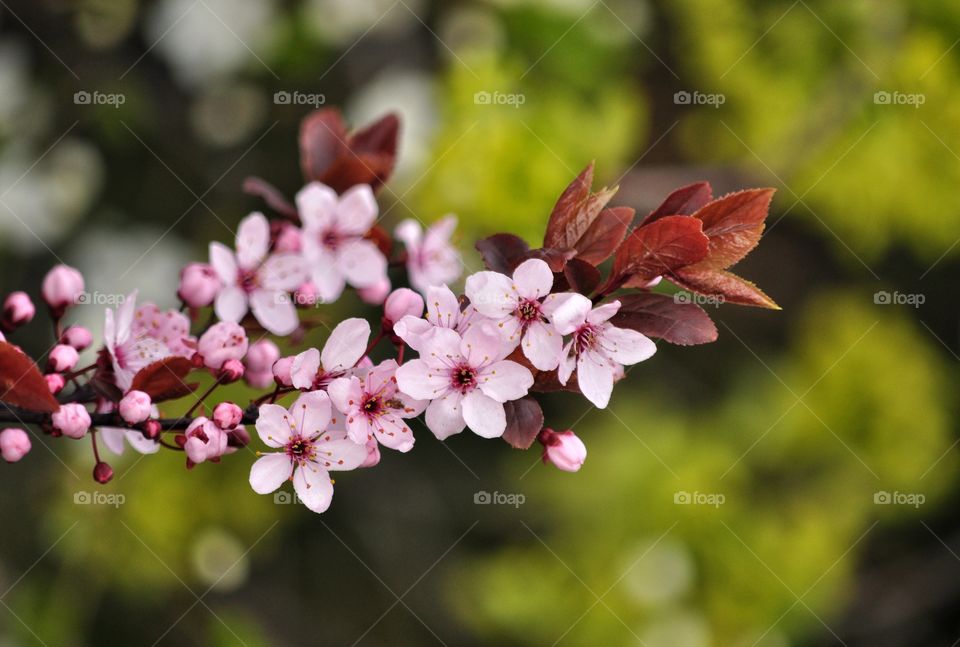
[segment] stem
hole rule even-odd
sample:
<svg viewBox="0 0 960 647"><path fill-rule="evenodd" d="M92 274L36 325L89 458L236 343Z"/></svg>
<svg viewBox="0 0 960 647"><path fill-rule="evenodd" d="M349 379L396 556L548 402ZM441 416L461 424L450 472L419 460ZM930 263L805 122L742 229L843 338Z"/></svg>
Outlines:
<svg viewBox="0 0 960 647"><path fill-rule="evenodd" d="M51 414L43 412L23 410L4 403L0 402L0 425L10 424L19 425L51 425ZM91 427L100 427L105 426L136 430L139 427L129 425L115 413L92 413L91 418ZM166 418L158 420L162 430L167 431L185 430L196 419L187 415L179 418ZM259 412L255 409L251 409L244 412L241 424L247 425L256 423Z"/></svg>
<svg viewBox="0 0 960 647"><path fill-rule="evenodd" d="M189 409L185 415L185 417L193 416L192 415L198 407L202 405L204 401L222 382L222 377L218 377L214 383L204 392L193 406Z"/></svg>
<svg viewBox="0 0 960 647"><path fill-rule="evenodd" d="M101 461L98 449L96 437L96 432L89 433L91 440L92 448L96 463L99 464Z"/></svg>

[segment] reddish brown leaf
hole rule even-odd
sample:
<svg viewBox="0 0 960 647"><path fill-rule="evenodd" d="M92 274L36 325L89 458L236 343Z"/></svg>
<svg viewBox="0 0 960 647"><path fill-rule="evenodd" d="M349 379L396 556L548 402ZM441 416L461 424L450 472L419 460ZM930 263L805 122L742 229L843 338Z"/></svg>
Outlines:
<svg viewBox="0 0 960 647"><path fill-rule="evenodd" d="M684 216L666 216L650 224L636 229L629 234L617 252L609 282L610 286L624 283L628 278L634 281L647 281L678 268L698 262L705 257L708 247L708 240L701 230L700 220Z"/></svg>
<svg viewBox="0 0 960 647"><path fill-rule="evenodd" d="M623 240L635 214L634 209L627 207L613 207L602 210L596 219L578 241L575 246L578 258L594 265L598 265L608 258L617 248Z"/></svg>
<svg viewBox="0 0 960 647"><path fill-rule="evenodd" d="M571 249L557 249L543 248L541 249L531 250L525 254L524 260L531 258L537 258L545 261L548 265L552 272L557 273L562 272L567 262L575 256L576 252Z"/></svg>
<svg viewBox="0 0 960 647"><path fill-rule="evenodd" d="M591 192L593 177L594 162L591 162L573 181L561 195L552 212L546 230L543 247L557 249L573 249L578 241L583 237L601 211L617 192L617 187L603 189L595 194Z"/></svg>
<svg viewBox="0 0 960 647"><path fill-rule="evenodd" d="M718 337L717 329L705 311L696 304L678 302L673 296L655 293L628 294L620 297L621 309L611 320L612 324L619 327L632 329L650 337L658 338L670 343L681 345L694 345L714 342Z"/></svg>
<svg viewBox="0 0 960 647"><path fill-rule="evenodd" d="M259 197L272 209L278 213L291 219L298 221L299 217L296 209L277 188L264 180L258 177L251 176L246 178L243 183L242 190L247 194Z"/></svg>
<svg viewBox="0 0 960 647"><path fill-rule="evenodd" d="M400 120L397 114L389 113L375 122L353 133L350 137L349 143L354 150L359 153L372 153L389 155L392 159L396 157L400 125Z"/></svg>
<svg viewBox="0 0 960 647"><path fill-rule="evenodd" d="M181 357L170 357L153 363L143 368L135 375L130 389L143 391L149 395L154 402L176 399L184 396L196 390L199 385L195 383L187 384L183 380L193 368L192 363L188 359Z"/></svg>
<svg viewBox="0 0 960 647"><path fill-rule="evenodd" d="M711 202L692 215L703 222L703 230L710 240L708 256L693 269L726 269L742 259L757 245L765 226L764 221L767 216L774 189L754 189L729 194Z"/></svg>
<svg viewBox="0 0 960 647"><path fill-rule="evenodd" d="M385 257L389 258L393 247L393 240L389 233L384 228L379 225L375 224L368 232L365 237L373 242L384 255Z"/></svg>
<svg viewBox="0 0 960 647"><path fill-rule="evenodd" d="M601 278L600 271L593 265L579 258L573 258L568 261L563 270L563 276L569 289L575 292L588 296L596 289L600 282ZM553 291L560 291L555 283Z"/></svg>
<svg viewBox="0 0 960 647"><path fill-rule="evenodd" d="M59 404L51 393L40 371L34 362L16 346L6 342L0 342L0 401L31 411L46 413L51 413L59 410Z"/></svg>
<svg viewBox="0 0 960 647"><path fill-rule="evenodd" d="M660 206L647 215L640 226L648 224L668 215L691 215L709 202L712 198L712 188L708 182L699 182L675 190L666 198Z"/></svg>
<svg viewBox="0 0 960 647"><path fill-rule="evenodd" d="M525 255L529 250L529 246L523 239L511 234L501 233L478 241L475 246L482 258L487 269L507 275L511 275L516 266L525 259Z"/></svg>
<svg viewBox="0 0 960 647"><path fill-rule="evenodd" d="M726 302L779 310L780 308L775 302L752 283L727 271L709 269L696 271L687 268L683 268L671 274L668 278L679 286L700 294L716 297Z"/></svg>
<svg viewBox="0 0 960 647"><path fill-rule="evenodd" d="M301 121L299 139L301 168L306 181L321 181L336 161L346 154L348 148L346 127L338 109L328 108L313 112Z"/></svg>
<svg viewBox="0 0 960 647"><path fill-rule="evenodd" d="M538 402L533 398L528 396L517 400L504 403L507 425L502 438L515 449L528 449L534 442L544 423L544 414Z"/></svg>
<svg viewBox="0 0 960 647"><path fill-rule="evenodd" d="M303 120L300 133L301 165L305 178L322 182L339 192L361 183L369 184L376 190L388 179L394 169L399 131L399 118L391 114L349 136L339 111L332 109L323 109L313 113Z"/></svg>

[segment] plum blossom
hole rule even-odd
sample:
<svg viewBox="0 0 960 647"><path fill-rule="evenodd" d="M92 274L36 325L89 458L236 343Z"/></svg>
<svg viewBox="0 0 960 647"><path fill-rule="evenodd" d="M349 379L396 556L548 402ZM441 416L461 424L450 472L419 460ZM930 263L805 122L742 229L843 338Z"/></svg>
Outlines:
<svg viewBox="0 0 960 647"><path fill-rule="evenodd" d="M4 328L11 331L20 326L29 323L33 318L35 314L35 307L31 299L25 292L19 291L15 291L10 294L4 299L2 307L2 316L0 316L0 327Z"/></svg>
<svg viewBox="0 0 960 647"><path fill-rule="evenodd" d="M218 322L209 328L200 338L197 344L197 353L206 367L215 370L221 370L229 361L240 361L246 354L249 347L249 342L244 328L237 323L229 322Z"/></svg>
<svg viewBox="0 0 960 647"><path fill-rule="evenodd" d="M17 462L31 450L31 443L28 434L23 429L15 428L0 429L0 455L6 462L10 463Z"/></svg>
<svg viewBox="0 0 960 647"><path fill-rule="evenodd" d="M587 451L586 447L579 437L571 430L558 432L545 427L537 436L543 447L542 459L545 464L549 462L559 469L568 472L578 472L586 459Z"/></svg>
<svg viewBox="0 0 960 647"><path fill-rule="evenodd" d="M382 289L387 277L387 260L375 243L363 237L374 226L379 209L370 186L365 184L354 186L338 197L334 190L318 182L311 182L297 193L296 204L303 224L302 237L303 253L310 269L310 276L322 302L329 303L338 299L347 283L359 289L381 286L384 298L389 290L389 283Z"/></svg>
<svg viewBox="0 0 960 647"><path fill-rule="evenodd" d="M139 390L132 390L125 394L118 404L118 410L122 419L129 424L138 424L144 422L150 417L152 408L152 402L149 394Z"/></svg>
<svg viewBox="0 0 960 647"><path fill-rule="evenodd" d="M84 405L77 403L62 404L59 409L51 415L51 423L54 429L71 438L79 439L85 436L91 424L91 418Z"/></svg>
<svg viewBox="0 0 960 647"><path fill-rule="evenodd" d="M441 440L460 432L467 426L478 435L489 438L501 436L507 426L503 402L519 399L526 395L534 380L529 370L519 364L503 358L510 352L510 347L489 323L472 326L462 337L450 329L436 328L424 339L419 359L411 360L399 368L396 375L400 390L414 398L431 401L426 410L426 422L431 431Z"/></svg>
<svg viewBox="0 0 960 647"><path fill-rule="evenodd" d="M63 264L59 264L50 270L46 275L42 284L42 296L56 318L62 316L66 308L79 302L84 293L85 286L83 276L77 269Z"/></svg>
<svg viewBox="0 0 960 647"><path fill-rule="evenodd" d="M591 300L581 294L563 293L546 304L553 325L560 334L574 336L562 350L558 373L561 384L566 384L576 367L579 387L584 396L598 408L605 408L609 401L615 380L623 375L623 365L631 365L646 360L656 352L656 346L650 339L638 332L613 326L608 320L617 313L621 305L618 300L594 308Z"/></svg>
<svg viewBox="0 0 960 647"><path fill-rule="evenodd" d="M429 287L449 284L458 279L462 270L462 263L458 252L449 242L457 223L456 216L448 215L427 228L425 233L419 223L412 219L407 219L398 224L395 230L395 237L404 242L407 252L407 260L406 265L410 284L421 293L425 293Z"/></svg>
<svg viewBox="0 0 960 647"><path fill-rule="evenodd" d="M414 417L423 412L428 402L416 400L399 391L395 374L398 367L396 360L387 360L368 371L363 379L355 376L337 378L330 383L327 390L335 407L346 416L346 425L350 439L359 444L366 444L372 438L384 446L403 452L409 451L414 445L413 434L404 419Z"/></svg>
<svg viewBox="0 0 960 647"><path fill-rule="evenodd" d="M270 226L263 214L254 212L241 221L236 238L236 254L220 242L210 243L210 263L221 280L222 287L214 303L215 312L222 321L239 323L249 309L260 324L272 334L286 335L294 331L299 324L296 308L288 293L294 290L307 277L302 257L298 254L286 252L269 255L270 237Z"/></svg>
<svg viewBox="0 0 960 647"><path fill-rule="evenodd" d="M290 369L291 385L302 390L310 390L325 387L334 379L341 377L358 363L365 353L371 332L370 325L365 319L351 318L340 323L333 331L325 344L322 352L315 348L311 348L294 357Z"/></svg>
<svg viewBox="0 0 960 647"><path fill-rule="evenodd" d="M553 274L546 262L540 259L529 259L520 264L514 271L512 278L500 273L489 271L477 272L467 278L465 292L471 303L479 313L494 320L498 327L514 348L520 343L524 354L537 369L547 371L557 368L563 344L562 337L554 328L544 310L543 299L548 299L553 285Z"/></svg>
<svg viewBox="0 0 960 647"><path fill-rule="evenodd" d="M262 454L252 467L249 479L252 489L261 495L275 491L285 481L292 478L294 487L299 499L310 510L321 513L328 509L333 495L333 484L328 471L342 471L355 469L366 461L369 452L365 445L355 443L347 437L347 431L327 429L331 423L331 408L329 396L321 390L301 394L289 409L275 404L261 405L256 425L257 432L265 445L281 451Z"/></svg>
<svg viewBox="0 0 960 647"><path fill-rule="evenodd" d="M187 457L187 466L192 467L197 464L210 460L216 461L228 451L228 434L211 420L205 417L197 417L188 427L185 432L185 441L183 447Z"/></svg>
<svg viewBox="0 0 960 647"><path fill-rule="evenodd" d="M125 448L125 441L137 452L141 454L152 454L158 452L160 448L159 440L148 438L141 430L118 427L100 427L97 431L97 437L113 454L122 455ZM96 407L96 413L111 413L118 407L108 400L101 400ZM148 417L159 418L159 409L152 404Z"/></svg>
<svg viewBox="0 0 960 647"><path fill-rule="evenodd" d="M452 329L462 336L477 318L477 313L472 304L462 309L460 301L448 286L442 285L429 287L426 291L426 311L425 318L408 315L401 318L394 326L394 333L415 350L420 351L426 338L436 328Z"/></svg>

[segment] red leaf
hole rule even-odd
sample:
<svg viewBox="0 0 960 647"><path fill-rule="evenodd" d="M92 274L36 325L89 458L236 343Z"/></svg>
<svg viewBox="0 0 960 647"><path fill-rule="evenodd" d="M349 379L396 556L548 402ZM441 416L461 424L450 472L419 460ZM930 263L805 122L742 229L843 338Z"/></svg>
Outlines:
<svg viewBox="0 0 960 647"><path fill-rule="evenodd" d="M649 224L665 216L672 215L691 215L709 202L712 198L712 188L708 182L699 182L675 190L665 199L661 205L646 216L640 226Z"/></svg>
<svg viewBox="0 0 960 647"><path fill-rule="evenodd" d="M694 303L679 303L673 296L655 293L640 293L620 297L621 309L610 321L614 326L632 329L650 337L660 338L667 342L680 345L694 345L714 342L718 337L717 329L705 311Z"/></svg>
<svg viewBox="0 0 960 647"><path fill-rule="evenodd" d="M594 162L591 162L573 181L561 195L552 212L547 227L543 247L557 249L573 249L578 241L583 237L601 211L617 192L617 187L604 189L596 193L591 193L593 177Z"/></svg>
<svg viewBox="0 0 960 647"><path fill-rule="evenodd" d="M245 179L242 186L243 191L248 194L259 197L264 200L269 207L278 213L291 219L298 221L299 217L296 209L277 188L259 177L250 176Z"/></svg>
<svg viewBox="0 0 960 647"><path fill-rule="evenodd" d="M532 445L544 424L544 414L538 402L533 398L528 396L520 399L504 403L507 425L502 437L511 446L518 449L527 449Z"/></svg>
<svg viewBox="0 0 960 647"><path fill-rule="evenodd" d="M700 220L684 216L666 216L650 224L640 227L631 232L617 252L608 287L630 279L635 282L649 280L678 268L695 263L705 257L708 247L708 240L701 230Z"/></svg>
<svg viewBox="0 0 960 647"><path fill-rule="evenodd" d="M568 289L583 295L588 296L596 289L600 282L601 278L600 271L593 265L579 258L573 258L568 261L563 270L563 276L566 281ZM554 291L564 291L555 284Z"/></svg>
<svg viewBox="0 0 960 647"><path fill-rule="evenodd" d="M354 151L361 153L385 154L395 159L397 151L400 125L399 117L394 113L390 113L375 122L353 133L350 138L350 144Z"/></svg>
<svg viewBox="0 0 960 647"><path fill-rule="evenodd" d="M694 269L726 269L742 259L757 245L765 226L764 221L767 216L774 189L754 189L729 194L711 202L692 215L703 222L703 230L710 240L708 256Z"/></svg>
<svg viewBox="0 0 960 647"><path fill-rule="evenodd" d="M617 248L621 244L632 221L635 213L634 209L627 207L613 207L602 210L596 219L578 241L575 246L578 258L594 265L598 265L608 258Z"/></svg>
<svg viewBox="0 0 960 647"><path fill-rule="evenodd" d="M679 286L700 294L716 297L726 302L779 310L780 308L775 302L752 283L729 272L709 269L699 271L688 268L683 268L671 274L668 278Z"/></svg>
<svg viewBox="0 0 960 647"><path fill-rule="evenodd" d="M46 413L53 413L59 409L59 404L50 392L46 382L36 364L16 346L6 342L0 342L0 401L31 411Z"/></svg>
<svg viewBox="0 0 960 647"><path fill-rule="evenodd" d="M130 390L139 390L149 394L154 402L180 398L196 390L198 386L196 383L187 384L183 380L193 368L192 363L188 359L181 357L169 357L153 363L143 368L135 375Z"/></svg>
<svg viewBox="0 0 960 647"><path fill-rule="evenodd" d="M576 252L571 249L560 249L543 248L532 250L527 253L524 260L531 258L537 258L545 261L548 265L552 272L557 273L562 272L568 261L575 256Z"/></svg>
<svg viewBox="0 0 960 647"><path fill-rule="evenodd" d="M475 246L482 258L487 269L507 275L511 275L516 266L524 260L529 249L529 245L522 239L514 235L502 233L478 241Z"/></svg>
<svg viewBox="0 0 960 647"><path fill-rule="evenodd" d="M306 181L321 181L324 176L337 161L346 154L348 148L346 127L338 110L331 108L315 111L301 121L299 140L301 168Z"/></svg>

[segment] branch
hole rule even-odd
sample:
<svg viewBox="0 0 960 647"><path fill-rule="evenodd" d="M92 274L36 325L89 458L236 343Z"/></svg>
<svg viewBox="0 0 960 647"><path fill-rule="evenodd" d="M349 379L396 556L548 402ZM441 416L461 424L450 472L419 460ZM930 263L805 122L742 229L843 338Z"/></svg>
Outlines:
<svg viewBox="0 0 960 647"><path fill-rule="evenodd" d="M0 425L10 424L31 425L51 425L51 414L25 410L0 402ZM91 413L91 427L99 427L103 426L133 429L137 429L138 425L128 425L118 414L114 413ZM174 431L185 430L197 418L189 416L174 418L165 418L157 419L163 431ZM244 413L241 424L248 425L255 424L258 417L258 409L252 405Z"/></svg>

